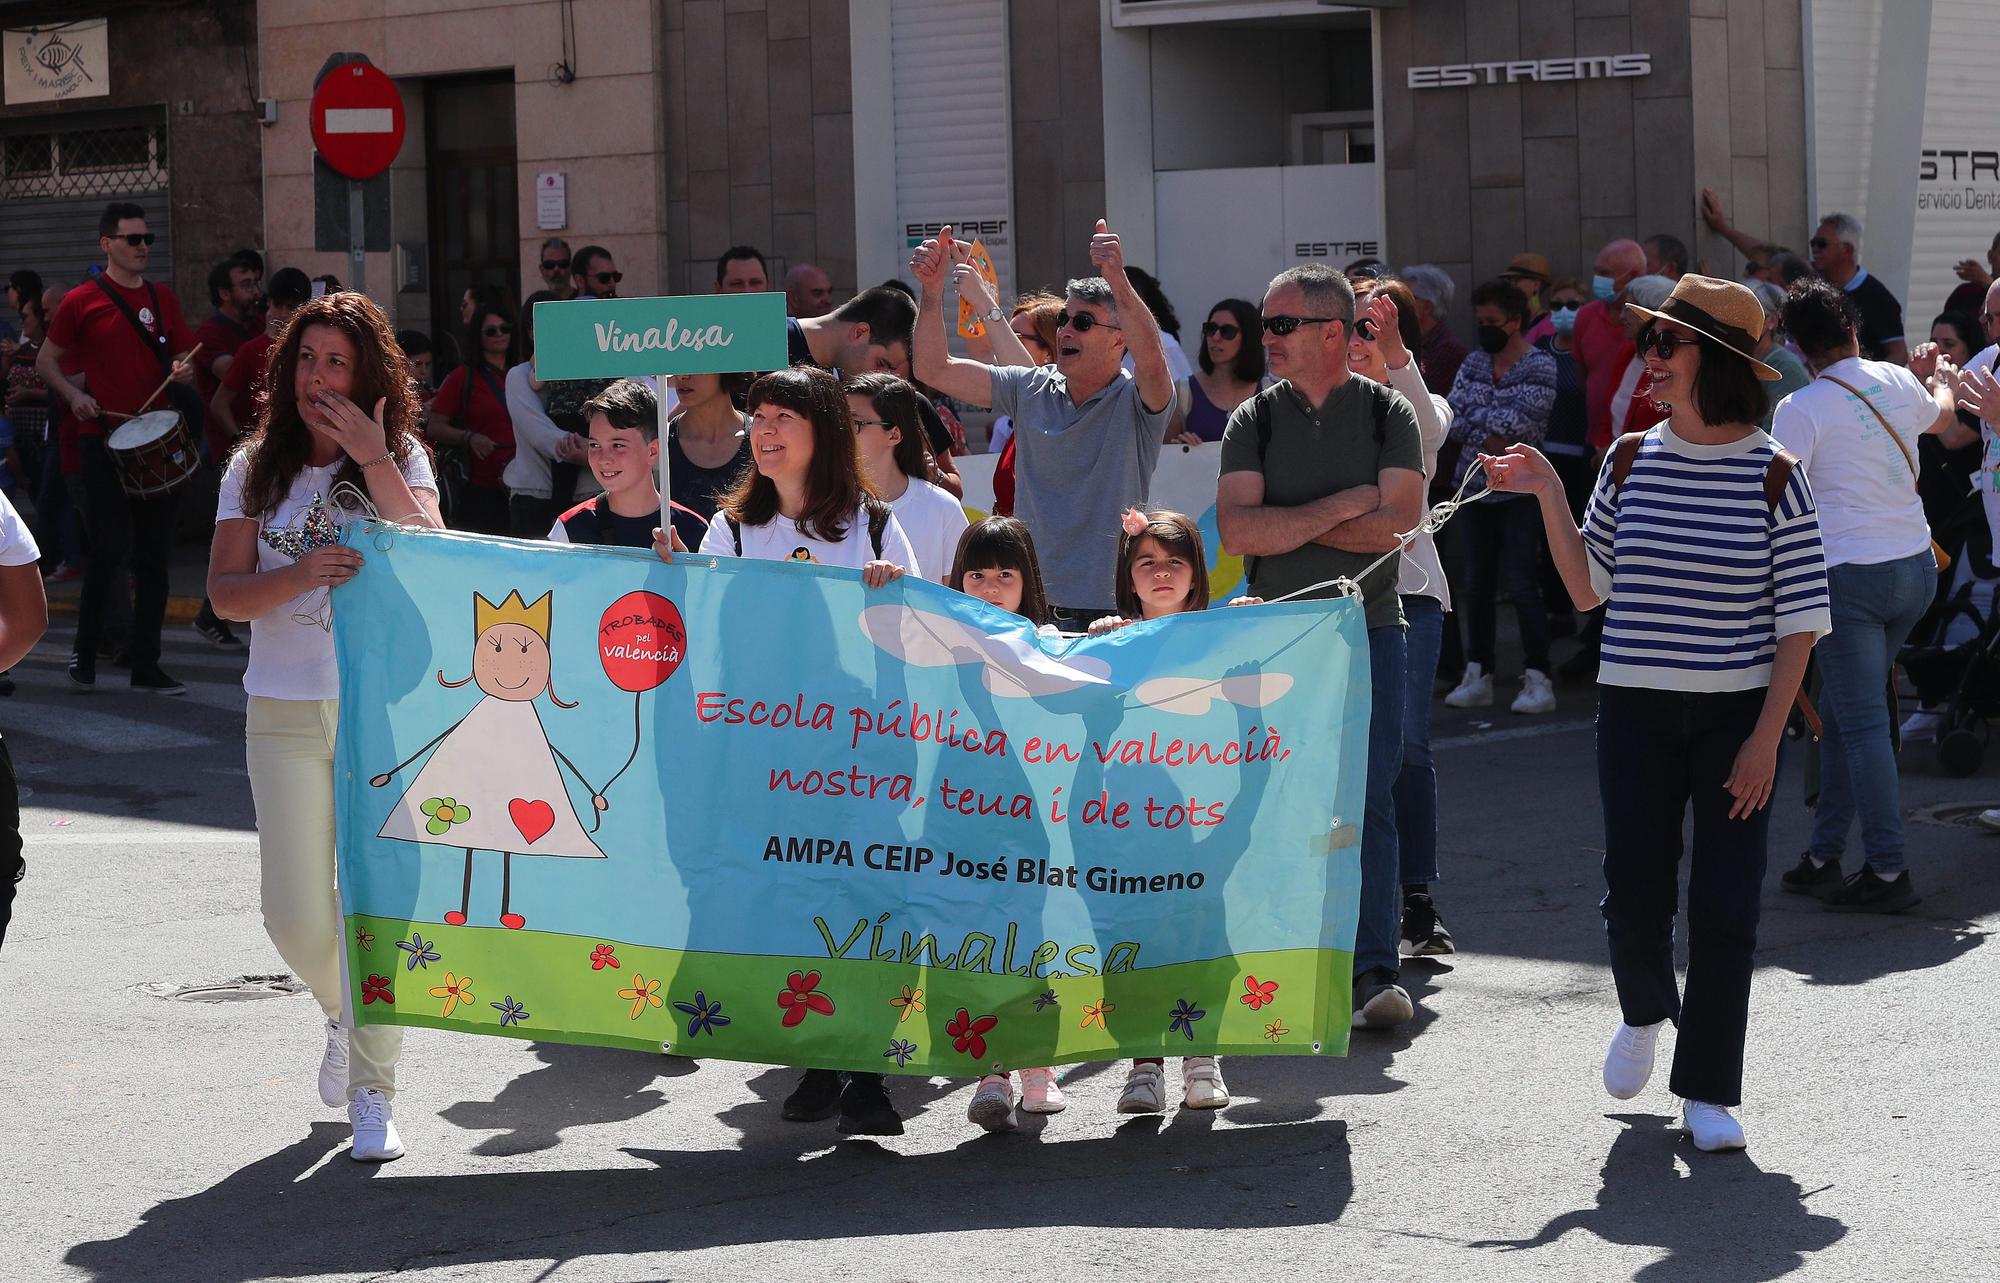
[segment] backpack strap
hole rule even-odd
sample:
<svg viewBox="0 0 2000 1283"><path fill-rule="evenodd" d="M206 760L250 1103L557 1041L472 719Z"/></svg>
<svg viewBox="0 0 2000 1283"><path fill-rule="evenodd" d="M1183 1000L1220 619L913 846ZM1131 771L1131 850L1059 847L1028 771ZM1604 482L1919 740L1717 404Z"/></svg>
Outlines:
<svg viewBox="0 0 2000 1283"><path fill-rule="evenodd" d="M1613 445L1611 474L1613 483L1614 494L1621 489L1632 469L1645 439L1646 433L1642 431L1622 434Z"/></svg>
<svg viewBox="0 0 2000 1283"><path fill-rule="evenodd" d="M111 300L137 333L146 347L160 363L163 372L171 373L174 362L165 349L169 342L155 287L152 281L146 282L151 309L159 326L158 335L148 329L121 294L106 281L102 273L92 274L90 279Z"/></svg>
<svg viewBox="0 0 2000 1283"><path fill-rule="evenodd" d="M1800 462L1799 457L1783 447L1777 447L1769 463L1764 476L1764 494L1769 512L1775 515L1785 494L1791 475Z"/></svg>
<svg viewBox="0 0 2000 1283"><path fill-rule="evenodd" d="M1373 405L1374 441L1379 451L1386 443L1386 427L1396 392L1384 383L1374 383Z"/></svg>
<svg viewBox="0 0 2000 1283"><path fill-rule="evenodd" d="M869 501L866 506L869 535L875 559L880 560L883 554L884 536L892 511L888 505L877 501Z"/></svg>
<svg viewBox="0 0 2000 1283"><path fill-rule="evenodd" d="M729 516L725 519L731 534L735 555L740 559L743 554L743 548L740 522L734 516Z"/></svg>

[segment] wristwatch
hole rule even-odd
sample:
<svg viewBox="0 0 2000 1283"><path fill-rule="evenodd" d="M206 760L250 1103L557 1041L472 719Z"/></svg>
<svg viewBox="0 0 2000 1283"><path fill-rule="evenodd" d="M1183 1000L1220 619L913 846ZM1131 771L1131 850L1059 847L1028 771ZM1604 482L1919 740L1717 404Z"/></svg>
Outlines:
<svg viewBox="0 0 2000 1283"><path fill-rule="evenodd" d="M1006 321L1006 315L997 304L983 314L982 320L998 324Z"/></svg>

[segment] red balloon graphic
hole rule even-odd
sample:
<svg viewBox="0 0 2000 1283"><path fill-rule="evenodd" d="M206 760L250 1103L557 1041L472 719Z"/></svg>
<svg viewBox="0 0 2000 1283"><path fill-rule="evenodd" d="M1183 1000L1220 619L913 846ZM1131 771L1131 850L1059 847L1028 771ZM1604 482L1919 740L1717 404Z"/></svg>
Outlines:
<svg viewBox="0 0 2000 1283"><path fill-rule="evenodd" d="M636 591L622 596L602 614L599 629L600 654L608 678L621 689L636 693L650 690L666 682L681 664L686 649L686 634L681 614L671 601L652 592Z"/></svg>

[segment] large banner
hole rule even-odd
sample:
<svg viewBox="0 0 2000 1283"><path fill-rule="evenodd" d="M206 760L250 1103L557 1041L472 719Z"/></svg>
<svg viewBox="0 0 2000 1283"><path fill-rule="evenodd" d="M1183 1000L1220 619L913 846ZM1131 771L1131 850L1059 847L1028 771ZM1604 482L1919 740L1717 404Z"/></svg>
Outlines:
<svg viewBox="0 0 2000 1283"><path fill-rule="evenodd" d="M1039 636L1020 618L915 579L869 591L854 573L806 564L742 561L496 540L370 524L349 529L367 564L332 602L343 695L337 761L340 874L353 1007L358 1020L764 1062L932 1075L1157 1054L1345 1052L1369 702L1364 621L1358 602L1305 602L1175 617L1080 642Z"/></svg>

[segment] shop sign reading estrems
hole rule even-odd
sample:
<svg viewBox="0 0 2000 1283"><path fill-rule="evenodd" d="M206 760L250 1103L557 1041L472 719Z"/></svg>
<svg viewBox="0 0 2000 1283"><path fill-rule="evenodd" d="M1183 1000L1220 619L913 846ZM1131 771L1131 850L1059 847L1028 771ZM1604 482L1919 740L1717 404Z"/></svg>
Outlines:
<svg viewBox="0 0 2000 1283"><path fill-rule="evenodd" d="M1408 88L1428 89L1486 84L1510 84L1522 81L1561 82L1603 78L1624 78L1650 75L1651 56L1642 52L1616 55L1599 55L1559 58L1484 62L1409 67L1407 75Z"/></svg>

